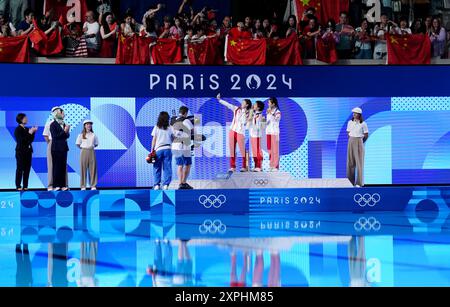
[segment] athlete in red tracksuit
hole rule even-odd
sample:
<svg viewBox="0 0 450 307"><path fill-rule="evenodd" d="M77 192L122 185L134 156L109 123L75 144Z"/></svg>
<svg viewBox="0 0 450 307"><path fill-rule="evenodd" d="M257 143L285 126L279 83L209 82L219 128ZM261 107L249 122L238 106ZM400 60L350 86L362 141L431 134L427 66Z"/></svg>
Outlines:
<svg viewBox="0 0 450 307"><path fill-rule="evenodd" d="M245 156L246 151L245 148L245 132L250 116L250 112L252 104L250 100L246 99L242 102L240 107L234 105L222 100L220 94L217 97L218 101L223 105L232 110L234 115L229 135L230 162L230 171L232 172L236 171L236 143L239 147L239 149L242 159L242 165L241 172L245 172L248 171L248 168Z"/></svg>
<svg viewBox="0 0 450 307"><path fill-rule="evenodd" d="M269 99L269 108L267 111L267 122L266 126L267 146L270 158L270 171L275 171L275 172L279 170L279 140L280 130L279 126L281 118L281 113L278 106L278 102L276 98L273 97Z"/></svg>
<svg viewBox="0 0 450 307"><path fill-rule="evenodd" d="M263 131L265 123L265 118L262 112L263 112L265 106L262 101L257 101L253 106L253 115L249 123L250 145L251 143L252 156L254 160L255 168L252 170L256 172L261 172L262 170L263 155L261 145L261 140L263 135Z"/></svg>

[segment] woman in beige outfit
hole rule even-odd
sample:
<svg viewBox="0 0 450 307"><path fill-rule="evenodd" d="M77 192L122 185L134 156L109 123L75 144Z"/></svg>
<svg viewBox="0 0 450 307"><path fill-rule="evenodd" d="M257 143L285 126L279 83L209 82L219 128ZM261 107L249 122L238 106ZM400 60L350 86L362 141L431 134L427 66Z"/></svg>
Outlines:
<svg viewBox="0 0 450 307"><path fill-rule="evenodd" d="M94 132L92 128L93 124L92 120L85 120L83 124L83 130L81 134L77 137L76 145L81 149L80 162L81 181L80 185L82 190L86 190L86 177L89 170L89 181L91 190L96 190L97 180L98 180L97 171L97 164L95 152L95 149L98 145L98 139Z"/></svg>
<svg viewBox="0 0 450 307"><path fill-rule="evenodd" d="M364 121L361 108L355 108L351 111L353 112L353 118L348 123L347 128L347 132L349 137L347 155L347 177L354 186L359 187L364 186L364 164L365 152L364 143L367 141L369 133L368 127L366 122Z"/></svg>

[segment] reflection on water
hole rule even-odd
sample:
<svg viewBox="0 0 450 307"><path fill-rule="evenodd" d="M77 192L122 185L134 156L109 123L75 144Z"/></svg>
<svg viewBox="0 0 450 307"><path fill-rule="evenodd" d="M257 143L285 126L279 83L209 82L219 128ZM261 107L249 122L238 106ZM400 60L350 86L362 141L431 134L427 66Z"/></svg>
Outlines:
<svg viewBox="0 0 450 307"><path fill-rule="evenodd" d="M0 286L41 287L103 287L107 286L134 287L186 287L218 286L233 287L340 286L349 287L412 286L450 286L450 237L444 233L448 232L447 221L431 220L440 227L441 234L429 226L432 232L428 233L414 225L407 224L408 218L396 214L365 217L350 214L336 215L307 215L298 216L246 217L217 216L206 220L219 221L227 227L221 232L213 231L214 223L204 223L205 217L189 217L168 223L161 221L142 221L136 218L129 221L122 219L102 221L95 227L86 223L72 226L66 221L58 221L61 227L43 225L41 221L8 221L7 230L0 237L0 262L2 266ZM367 224L369 220L378 222L375 228Z"/></svg>

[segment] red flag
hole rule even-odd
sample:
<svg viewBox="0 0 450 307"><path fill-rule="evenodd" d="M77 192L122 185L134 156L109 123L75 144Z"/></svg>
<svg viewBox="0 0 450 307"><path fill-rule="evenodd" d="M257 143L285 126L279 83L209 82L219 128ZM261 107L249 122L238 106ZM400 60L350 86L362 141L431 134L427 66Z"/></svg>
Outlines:
<svg viewBox="0 0 450 307"><path fill-rule="evenodd" d="M242 39L236 40L231 38L228 40L227 53L227 61L233 64L238 65L265 65L266 61L266 53L267 43L265 39L259 39L255 40L251 39Z"/></svg>
<svg viewBox="0 0 450 307"><path fill-rule="evenodd" d="M221 42L218 38L209 38L200 43L188 43L188 57L191 65L219 65L223 64L223 60L219 51Z"/></svg>
<svg viewBox="0 0 450 307"><path fill-rule="evenodd" d="M319 22L323 24L327 22L331 18L338 22L339 18L340 12L349 10L349 0L294 0L293 2L296 9L297 19L301 20L305 11L309 8L315 8L316 12L315 16L318 18ZM289 2L288 5L292 5Z"/></svg>
<svg viewBox="0 0 450 307"><path fill-rule="evenodd" d="M136 38L135 36L131 37L125 37L121 35L120 34L118 42L119 40L118 47L116 57L116 64L140 64L138 62L136 63L135 55L136 53L135 49L136 41L135 43Z"/></svg>
<svg viewBox="0 0 450 307"><path fill-rule="evenodd" d="M330 37L323 40L321 36L317 37L316 46L316 52L317 60L330 64L334 64L338 61L338 57L336 49L336 44L334 38Z"/></svg>
<svg viewBox="0 0 450 307"><path fill-rule="evenodd" d="M151 54L154 64L172 64L177 63L182 61L182 53L181 46L178 40L170 38L159 38L156 43L151 49Z"/></svg>
<svg viewBox="0 0 450 307"><path fill-rule="evenodd" d="M29 62L28 38L26 35L14 37L0 37L0 62L6 62L25 63Z"/></svg>
<svg viewBox="0 0 450 307"><path fill-rule="evenodd" d="M429 35L419 34L417 35L406 35L402 36L396 35L387 35L388 64L395 65L406 65L429 64L431 63L431 42L428 36Z"/></svg>
<svg viewBox="0 0 450 307"><path fill-rule="evenodd" d="M300 44L297 35L291 34L288 38L284 39L278 39L276 40L272 39L268 39L268 43L267 62L268 65L302 65L301 50Z"/></svg>
<svg viewBox="0 0 450 307"><path fill-rule="evenodd" d="M134 58L133 62L139 64L150 64L150 45L155 39L151 37L141 37L137 36L136 39L136 43L137 41L134 51Z"/></svg>
<svg viewBox="0 0 450 307"><path fill-rule="evenodd" d="M321 6L320 4L321 9L321 13L320 15L321 17L320 21L324 24L330 19L332 19L337 22L339 21L340 13L344 11L347 12L349 11L349 0L321 0Z"/></svg>
<svg viewBox="0 0 450 307"><path fill-rule="evenodd" d="M67 22L84 22L84 16L88 10L86 0L45 0L44 5L44 14L51 10L53 11L53 16L60 16L60 20L64 18L65 22L63 24Z"/></svg>
<svg viewBox="0 0 450 307"><path fill-rule="evenodd" d="M33 43L33 49L37 51L40 55L47 56L54 55L58 54L62 52L64 48L61 34L58 27L56 28L47 35L46 36L45 32L38 28L36 21L34 21L35 28L30 34L30 39Z"/></svg>

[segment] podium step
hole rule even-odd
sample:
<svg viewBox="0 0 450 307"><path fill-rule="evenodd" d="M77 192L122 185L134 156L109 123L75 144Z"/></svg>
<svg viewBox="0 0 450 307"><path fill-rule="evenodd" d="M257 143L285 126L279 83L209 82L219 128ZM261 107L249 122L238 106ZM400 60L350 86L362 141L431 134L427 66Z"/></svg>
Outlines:
<svg viewBox="0 0 450 307"><path fill-rule="evenodd" d="M294 178L290 173L282 172L247 172L245 173L235 172L227 179L195 180L189 180L189 184L196 189L254 189L263 188L268 189L272 188L276 189L295 188L340 188L353 187L348 179L305 179L299 180ZM170 189L178 189L178 182L173 182L170 187Z"/></svg>

